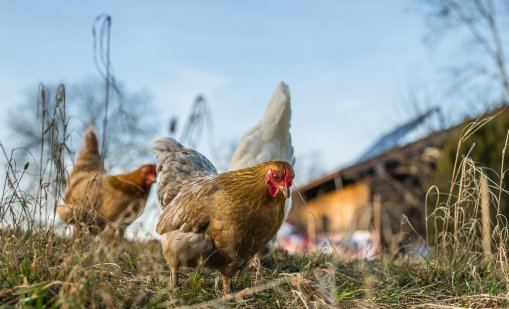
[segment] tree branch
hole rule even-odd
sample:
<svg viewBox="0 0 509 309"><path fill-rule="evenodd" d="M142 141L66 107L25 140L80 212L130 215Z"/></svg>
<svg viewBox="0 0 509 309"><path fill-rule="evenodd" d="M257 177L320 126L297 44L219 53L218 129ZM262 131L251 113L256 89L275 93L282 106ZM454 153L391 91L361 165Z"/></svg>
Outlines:
<svg viewBox="0 0 509 309"><path fill-rule="evenodd" d="M496 65L500 75L501 81L505 94L505 100L508 101L509 97L509 82L505 66L504 58L504 54L499 32L496 22L495 10L494 7L493 0L487 0L488 4L488 11L486 16L487 20L494 44L495 48L495 54L494 56Z"/></svg>

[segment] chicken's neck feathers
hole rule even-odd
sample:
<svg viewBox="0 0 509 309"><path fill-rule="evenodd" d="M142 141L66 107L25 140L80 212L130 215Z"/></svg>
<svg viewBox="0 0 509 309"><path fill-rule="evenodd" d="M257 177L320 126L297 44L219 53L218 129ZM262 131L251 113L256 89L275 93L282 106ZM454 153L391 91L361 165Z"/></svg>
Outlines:
<svg viewBox="0 0 509 309"><path fill-rule="evenodd" d="M282 203L284 206L285 198L280 194L274 198L269 195L269 187L265 182L265 175L273 162L266 162L266 163L251 167L222 173L216 176L217 181L220 189L225 191L230 198L238 201L242 201L244 205L260 205L278 203Z"/></svg>
<svg viewBox="0 0 509 309"><path fill-rule="evenodd" d="M115 188L124 192L138 194L143 195L149 192L150 186L149 187L141 176L139 169L131 172L123 174L117 175L105 175L105 176Z"/></svg>

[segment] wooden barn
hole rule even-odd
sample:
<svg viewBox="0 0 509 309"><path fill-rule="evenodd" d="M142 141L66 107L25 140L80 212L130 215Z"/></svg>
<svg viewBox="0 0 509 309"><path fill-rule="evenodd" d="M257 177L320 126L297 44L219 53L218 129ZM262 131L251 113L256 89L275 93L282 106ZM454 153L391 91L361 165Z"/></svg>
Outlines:
<svg viewBox="0 0 509 309"><path fill-rule="evenodd" d="M404 239L417 234L423 235L425 231L424 214L424 201L441 147L451 135L454 128L434 131L410 142L405 142L405 138L424 125L428 119L439 113L435 108L384 136L355 163L313 181L297 189L293 194L293 206L287 221L299 232L303 234L312 242L319 236L327 235L331 237L359 230L372 230L378 226L377 241L387 249L396 250Z"/></svg>

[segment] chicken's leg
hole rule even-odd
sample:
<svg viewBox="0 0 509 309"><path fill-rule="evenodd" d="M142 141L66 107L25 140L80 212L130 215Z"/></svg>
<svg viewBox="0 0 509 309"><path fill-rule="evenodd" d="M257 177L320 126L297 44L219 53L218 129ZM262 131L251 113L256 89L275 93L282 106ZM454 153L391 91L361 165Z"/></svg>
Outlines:
<svg viewBox="0 0 509 309"><path fill-rule="evenodd" d="M259 282L258 281L258 279L261 273L261 257L259 257L259 254L256 254L254 258L250 261L250 267L255 269L255 283Z"/></svg>
<svg viewBox="0 0 509 309"><path fill-rule="evenodd" d="M223 291L225 295L229 293L230 293L230 284L231 278L224 275L222 275L223 287Z"/></svg>
<svg viewBox="0 0 509 309"><path fill-rule="evenodd" d="M176 266L171 266L170 269L170 287L171 289L175 289L178 283L178 274L177 276L178 267Z"/></svg>

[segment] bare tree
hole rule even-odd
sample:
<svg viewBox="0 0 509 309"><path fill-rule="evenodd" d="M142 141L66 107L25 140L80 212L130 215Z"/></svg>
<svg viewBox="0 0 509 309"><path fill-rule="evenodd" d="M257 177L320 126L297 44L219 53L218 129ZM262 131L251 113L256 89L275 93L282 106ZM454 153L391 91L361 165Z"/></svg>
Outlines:
<svg viewBox="0 0 509 309"><path fill-rule="evenodd" d="M120 83L118 87L120 93L114 92L110 95L112 102L122 102L110 107L105 118L104 97L104 91L103 81L96 79L88 79L67 87L67 104L68 126L67 130L70 136L68 143L72 152L79 151L81 140L81 134L89 124L94 124L99 132L104 132L106 152L105 164L108 169L120 167L124 170L138 165L151 158L150 151L150 142L155 131L154 120L156 113L151 112L151 96L145 92L128 93ZM44 112L38 98L38 92L34 91L27 94L25 101L10 111L10 115L8 124L17 143L15 147L24 147L32 154L40 155L41 143L41 124ZM57 87L53 85L45 86L49 98L57 92ZM121 101L115 100L118 95L122 96ZM45 109L52 110L52 106L44 106ZM51 99L48 104L55 104ZM103 129L106 123L107 130ZM108 119L105 124L104 119Z"/></svg>
<svg viewBox="0 0 509 309"><path fill-rule="evenodd" d="M207 144L210 158L219 170L227 170L232 155L235 150L236 143L222 143L225 144L230 144L226 147L217 147L215 140L213 117L211 105L203 95L198 94L191 105L190 110L185 121L182 121L183 125L179 126L180 121L178 117L174 116L170 119L168 129L169 135L176 138L184 145L191 148L195 148L202 143L204 137ZM177 138L177 133L180 136Z"/></svg>
<svg viewBox="0 0 509 309"><path fill-rule="evenodd" d="M468 45L460 45L464 54L456 54L452 61L459 61L451 67L455 82L452 86L456 90L467 87L470 93L474 92L471 86L484 90L483 96L487 97L486 88L495 89L499 101L509 102L509 77L507 69L507 57L506 50L509 46L509 1L505 0L420 0L424 5L427 11L426 18L430 31L428 38L430 43L435 43L437 39L447 36L453 41L459 39Z"/></svg>

